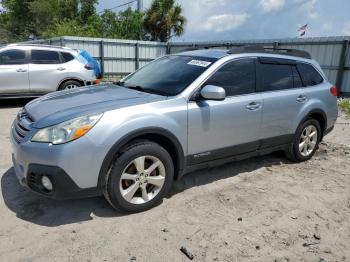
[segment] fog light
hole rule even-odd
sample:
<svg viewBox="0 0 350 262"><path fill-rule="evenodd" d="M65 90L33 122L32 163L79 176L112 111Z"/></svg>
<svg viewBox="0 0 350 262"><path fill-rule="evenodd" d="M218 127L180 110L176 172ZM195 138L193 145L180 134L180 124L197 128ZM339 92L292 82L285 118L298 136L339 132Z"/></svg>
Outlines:
<svg viewBox="0 0 350 262"><path fill-rule="evenodd" d="M53 188L52 183L50 180L47 176L42 176L41 181L42 184L45 189L49 191L52 191Z"/></svg>

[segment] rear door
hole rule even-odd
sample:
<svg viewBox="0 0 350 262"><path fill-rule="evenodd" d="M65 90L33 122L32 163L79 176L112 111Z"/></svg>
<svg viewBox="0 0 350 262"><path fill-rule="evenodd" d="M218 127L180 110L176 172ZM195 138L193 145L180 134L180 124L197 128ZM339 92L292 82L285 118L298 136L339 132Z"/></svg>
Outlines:
<svg viewBox="0 0 350 262"><path fill-rule="evenodd" d="M191 159L189 159L190 164L195 164L199 163L254 151L259 147L259 137L263 103L262 102L261 94L256 93L256 58L245 58L228 62L212 75L203 86L208 85L215 85L224 88L226 92L226 99L223 101L214 101L204 100L190 101L188 105L188 152Z"/></svg>
<svg viewBox="0 0 350 262"><path fill-rule="evenodd" d="M263 116L260 140L261 138L261 148L265 148L275 146L286 144L290 142L295 130L293 130L293 120L298 114L302 106L308 99L303 90L302 83L295 61L284 59L259 58L260 61L258 69L259 81L259 90L262 96L264 103Z"/></svg>
<svg viewBox="0 0 350 262"><path fill-rule="evenodd" d="M27 54L25 50L15 49L8 49L0 52L0 94L10 94L22 92L28 93L30 91L29 87L28 68L28 63Z"/></svg>
<svg viewBox="0 0 350 262"><path fill-rule="evenodd" d="M63 59L59 52L51 50L40 50L33 49L31 52L31 58L29 66L29 74L30 88L32 92L36 92L40 93L45 92L56 91L61 81L65 79L67 69L63 63Z"/></svg>

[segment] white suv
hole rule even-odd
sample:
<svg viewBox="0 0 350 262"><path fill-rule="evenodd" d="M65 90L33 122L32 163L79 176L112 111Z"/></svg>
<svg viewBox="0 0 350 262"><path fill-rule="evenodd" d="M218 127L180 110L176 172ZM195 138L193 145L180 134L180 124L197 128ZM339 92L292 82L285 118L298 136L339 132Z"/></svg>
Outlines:
<svg viewBox="0 0 350 262"><path fill-rule="evenodd" d="M100 69L98 64L85 50L76 50L63 47L59 47L36 45L27 45L13 44L0 49L0 97L17 97L21 96L30 97L40 96L46 93L54 91L74 88L86 85L96 84L100 75Z"/></svg>

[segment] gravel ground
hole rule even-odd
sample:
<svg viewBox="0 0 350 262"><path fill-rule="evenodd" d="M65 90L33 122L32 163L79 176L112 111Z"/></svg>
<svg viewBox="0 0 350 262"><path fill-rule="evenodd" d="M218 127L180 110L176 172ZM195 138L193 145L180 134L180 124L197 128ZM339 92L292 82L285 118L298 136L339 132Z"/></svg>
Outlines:
<svg viewBox="0 0 350 262"><path fill-rule="evenodd" d="M11 150L9 142L10 125L18 110L26 101L20 100L0 101L0 174L1 180L0 217L0 261L190 261L179 249L182 245L194 254L194 261L350 261L350 121L341 115L334 131L326 137L315 157L310 161L299 164L290 163L279 153L238 162L216 168L205 170L187 175L180 181L176 182L173 190L161 205L147 212L129 215L113 211L102 197L70 201L54 201L34 194L19 185L15 177L11 162Z"/></svg>

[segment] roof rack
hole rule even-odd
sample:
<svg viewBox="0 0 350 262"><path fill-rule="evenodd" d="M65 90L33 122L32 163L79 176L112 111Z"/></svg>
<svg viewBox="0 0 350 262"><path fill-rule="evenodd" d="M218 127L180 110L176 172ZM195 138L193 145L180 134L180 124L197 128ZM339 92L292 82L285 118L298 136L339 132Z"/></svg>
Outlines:
<svg viewBox="0 0 350 262"><path fill-rule="evenodd" d="M261 45L245 45L243 46L238 46L233 48L228 51L229 54L248 53L263 53L276 54L292 56L310 59L312 58L310 54L306 51L294 49L280 48L268 48Z"/></svg>
<svg viewBox="0 0 350 262"><path fill-rule="evenodd" d="M27 43L29 44L23 43L17 43L13 44L9 44L8 46L24 46L39 47L55 48L60 49L70 49L70 48L62 46L48 45L39 44L35 44Z"/></svg>

